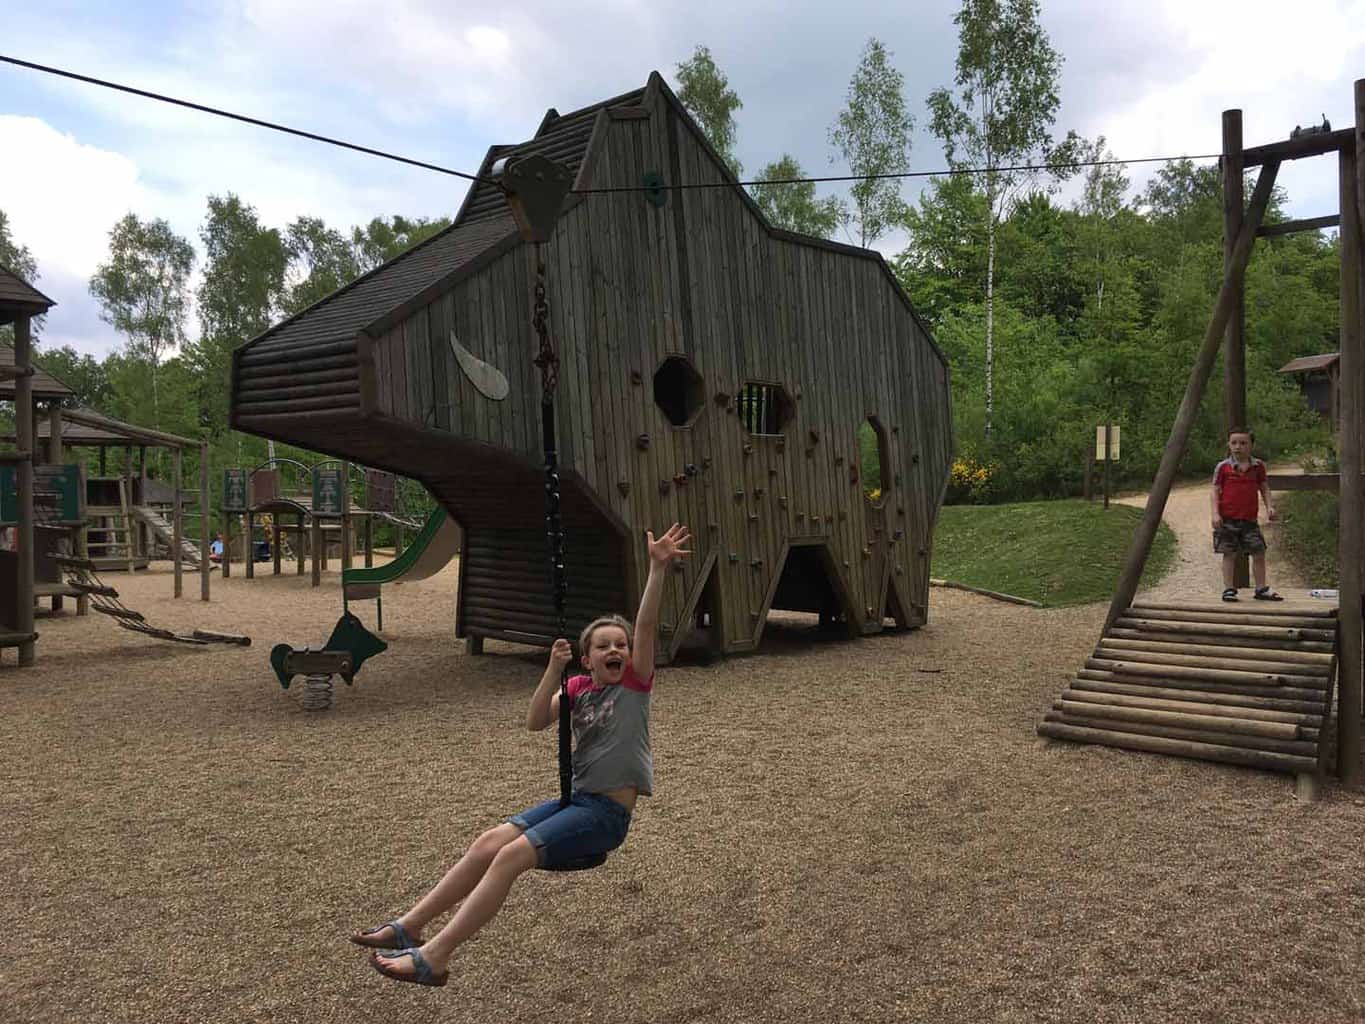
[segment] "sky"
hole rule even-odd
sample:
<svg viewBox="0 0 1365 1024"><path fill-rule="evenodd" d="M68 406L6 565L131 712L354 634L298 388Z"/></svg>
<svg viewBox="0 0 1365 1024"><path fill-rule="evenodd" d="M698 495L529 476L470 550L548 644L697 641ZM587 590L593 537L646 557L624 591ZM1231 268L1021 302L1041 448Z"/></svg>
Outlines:
<svg viewBox="0 0 1365 1024"><path fill-rule="evenodd" d="M705 44L739 98L736 153L749 175L788 152L813 176L847 173L827 140L865 43L875 35L889 50L916 122L911 161L917 172L944 168L941 147L929 131L925 99L933 89L954 84L959 0L808 2L804 0L702 0L670 5L627 0L502 4L456 0L123 0L54 0L40 5L0 0L0 55L65 69L475 173L488 146L528 140L549 106L565 112L641 87L656 69L676 88L676 66ZM235 193L268 225L281 228L300 215L318 216L341 231L377 216L453 217L468 187L465 181L0 62L0 202L15 241L28 247L38 263L37 287L56 302L39 342L102 356L122 343L89 294L87 281L107 254L108 232L122 215L164 219L198 247L208 196ZM1222 110L1242 109L1246 146L1285 139L1296 125L1317 124L1325 114L1337 129L1353 121L1353 81L1365 77L1365 0L1296 0L1291 18L1278 0L1042 0L1042 24L1063 59L1057 132L1104 138L1120 158L1206 154L1220 150ZM1284 166L1280 175L1292 218L1337 213L1335 162L1320 157ZM876 244L888 256L904 248L904 235L890 235ZM1130 167L1135 193L1159 165ZM912 201L924 183L907 180L902 195Z"/></svg>

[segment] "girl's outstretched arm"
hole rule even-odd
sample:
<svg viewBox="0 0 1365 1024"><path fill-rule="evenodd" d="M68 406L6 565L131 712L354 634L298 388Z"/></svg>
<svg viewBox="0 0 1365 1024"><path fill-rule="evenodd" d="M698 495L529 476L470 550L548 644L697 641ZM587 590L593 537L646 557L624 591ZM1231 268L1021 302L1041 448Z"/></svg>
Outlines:
<svg viewBox="0 0 1365 1024"><path fill-rule="evenodd" d="M664 579L671 563L676 559L689 557L691 553L685 546L691 539L688 527L675 523L656 540L652 532L646 532L650 564L649 574L642 596L635 623L632 664L636 677L647 680L654 671L659 613Z"/></svg>

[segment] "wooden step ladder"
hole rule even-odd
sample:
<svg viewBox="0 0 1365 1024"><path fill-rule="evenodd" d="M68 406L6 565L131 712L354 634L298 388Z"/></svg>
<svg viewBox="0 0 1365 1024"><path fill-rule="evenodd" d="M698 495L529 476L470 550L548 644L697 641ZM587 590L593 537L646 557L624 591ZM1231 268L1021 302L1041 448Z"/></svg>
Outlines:
<svg viewBox="0 0 1365 1024"><path fill-rule="evenodd" d="M1300 778L1300 792L1314 792L1325 765L1336 670L1337 620L1335 607L1243 602L1217 605L1135 601L1102 636L1094 652L1036 729L1042 737L1207 760L1292 773Z"/></svg>

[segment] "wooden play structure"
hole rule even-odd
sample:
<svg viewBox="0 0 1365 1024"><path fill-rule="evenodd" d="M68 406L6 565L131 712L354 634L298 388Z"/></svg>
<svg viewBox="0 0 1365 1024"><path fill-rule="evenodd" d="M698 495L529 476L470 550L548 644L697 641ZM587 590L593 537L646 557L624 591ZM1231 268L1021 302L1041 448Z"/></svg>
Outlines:
<svg viewBox="0 0 1365 1024"><path fill-rule="evenodd" d="M547 548L535 315L540 310L558 347L558 452L571 633L597 613L633 610L645 575L643 533L681 520L693 526L696 553L665 589L659 661L671 660L691 632L719 653L754 649L771 609L811 611L853 635L925 623L931 535L947 480L951 442L947 362L878 253L774 229L732 176L658 73L643 88L569 114L549 110L529 143L491 148L453 226L255 339L234 353L231 423L237 428L420 480L464 531L456 630L478 652L485 637L548 646L558 628ZM573 185L548 243L531 245L519 233L500 174L541 156Z"/></svg>
<svg viewBox="0 0 1365 1024"><path fill-rule="evenodd" d="M342 460L329 460L310 466L292 458L271 458L253 469L231 468L223 472L222 533L226 541L221 561L224 577L231 576L233 559L243 559L246 579L254 579L258 529L263 533L274 575L281 575L284 560L296 561L296 575L304 575L311 554L313 586L320 586L321 574L327 570L331 549L335 549L344 572L352 571L353 553L362 552L366 569L373 567L375 520L384 520L396 528L396 554L402 557L404 531L419 532L422 524L398 515L395 478L392 473L360 467ZM360 506L352 505L352 494L358 482L362 496Z"/></svg>
<svg viewBox="0 0 1365 1024"><path fill-rule="evenodd" d="M1336 769L1343 780L1353 784L1361 775L1362 657L1362 532L1365 528L1365 479L1362 475L1362 413L1365 409L1365 236L1365 78L1354 83L1355 126L1350 129L1297 131L1289 140L1243 149L1240 110L1223 114L1225 277L1093 659L1037 728L1042 736L1256 766L1295 773L1301 797L1311 799L1317 792L1333 708L1333 676L1338 681ZM1253 602L1217 606L1141 604L1134 597L1220 344L1224 352L1226 404L1229 426L1246 424L1244 276L1255 238L1339 226L1341 243L1341 315L1339 367L1339 474L1270 477L1271 489L1318 487L1339 490L1339 608L1324 610L1321 603L1278 604L1269 610ZM1263 227L1262 221L1281 162L1320 155L1337 156L1340 206L1339 214ZM1249 205L1243 205L1243 171L1261 167Z"/></svg>

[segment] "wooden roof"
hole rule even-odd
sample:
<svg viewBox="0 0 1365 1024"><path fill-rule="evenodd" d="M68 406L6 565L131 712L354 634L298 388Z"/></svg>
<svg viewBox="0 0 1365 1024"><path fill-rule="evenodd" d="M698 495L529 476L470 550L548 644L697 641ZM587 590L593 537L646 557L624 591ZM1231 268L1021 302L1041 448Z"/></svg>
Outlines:
<svg viewBox="0 0 1365 1024"><path fill-rule="evenodd" d="M32 395L35 400L58 400L74 397L75 392L58 379L42 370L35 360L32 381ZM0 344L0 366L13 366L15 362L14 348L8 345ZM15 395L15 381L0 379L0 399L14 400Z"/></svg>
<svg viewBox="0 0 1365 1024"><path fill-rule="evenodd" d="M1291 374L1327 369L1339 361L1340 353L1335 352L1298 358L1290 361L1279 369L1278 373Z"/></svg>
<svg viewBox="0 0 1365 1024"><path fill-rule="evenodd" d="M494 184L473 183L461 209L451 226L250 341L246 346L291 347L326 341L348 339L458 271L499 242L518 232L501 191ZM491 147L480 171L485 177L496 159L541 153L568 166L576 175L584 159L597 113L601 108L639 102L643 88L560 117L553 109L547 113L535 138L517 145Z"/></svg>
<svg viewBox="0 0 1365 1024"><path fill-rule="evenodd" d="M56 304L30 285L16 274L0 265L0 325L10 323L20 317L40 315Z"/></svg>

